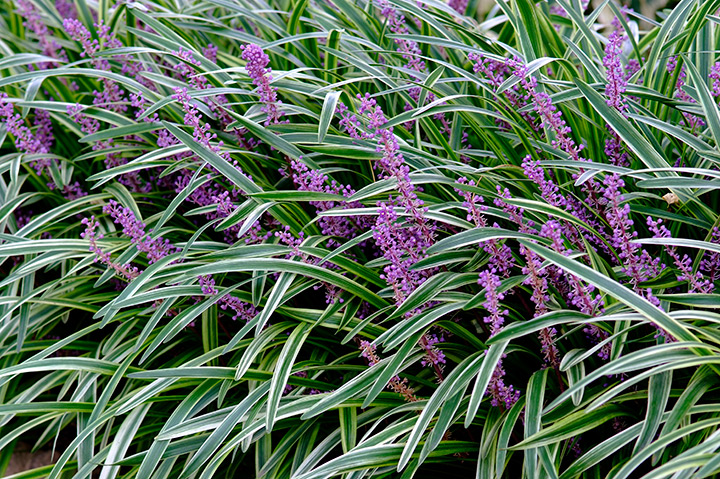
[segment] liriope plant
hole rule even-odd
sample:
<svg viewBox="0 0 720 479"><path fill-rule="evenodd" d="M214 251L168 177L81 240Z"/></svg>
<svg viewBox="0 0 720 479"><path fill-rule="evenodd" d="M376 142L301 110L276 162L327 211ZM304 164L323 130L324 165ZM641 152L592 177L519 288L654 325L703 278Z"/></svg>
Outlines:
<svg viewBox="0 0 720 479"><path fill-rule="evenodd" d="M720 1L683 0L651 19L613 3L501 1L482 13L477 1L300 1L108 2L21 0L0 5L0 472L22 443L55 452L54 463L12 477L87 478L342 477L615 478L712 477L720 471L718 380L720 245L718 198L720 64L717 51Z"/></svg>

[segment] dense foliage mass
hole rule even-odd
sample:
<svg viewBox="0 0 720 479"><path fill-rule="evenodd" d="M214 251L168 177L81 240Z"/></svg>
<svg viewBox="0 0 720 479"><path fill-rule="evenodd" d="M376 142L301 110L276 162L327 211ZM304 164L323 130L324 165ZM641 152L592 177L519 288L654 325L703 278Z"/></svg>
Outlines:
<svg viewBox="0 0 720 479"><path fill-rule="evenodd" d="M259 477L304 479L336 477L701 478L720 472L720 355L720 216L720 125L719 0L685 0L651 20L606 1L597 10L578 0L498 2L489 13L477 14L477 1L213 0L198 2L108 2L15 0L0 6L0 473L20 442L58 451L56 464L17 476L82 479Z"/></svg>

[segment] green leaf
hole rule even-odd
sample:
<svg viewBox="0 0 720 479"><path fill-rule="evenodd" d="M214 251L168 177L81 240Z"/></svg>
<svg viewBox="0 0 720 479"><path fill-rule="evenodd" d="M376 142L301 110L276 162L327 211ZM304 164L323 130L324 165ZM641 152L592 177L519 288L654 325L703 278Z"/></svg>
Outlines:
<svg viewBox="0 0 720 479"><path fill-rule="evenodd" d="M267 403L266 426L266 431L271 431L275 422L280 401L283 391L290 375L290 371L299 352L311 330L310 325L306 324L300 324L293 330L285 343L276 363L276 368L272 377L271 386Z"/></svg>
<svg viewBox="0 0 720 479"><path fill-rule="evenodd" d="M279 136L274 134L262 126L245 117L228 111L236 120L237 124L245 128L255 136L268 145L296 160L302 156L302 152L296 147ZM258 190L255 191L246 189L245 191L253 193L260 191ZM232 124L228 128L236 127L238 125Z"/></svg>
<svg viewBox="0 0 720 479"><path fill-rule="evenodd" d="M481 368L485 357L481 352L476 352L465 358L461 363L457 365L441 384L431 397L423 410L407 440L397 465L397 470L400 471L407 465L420 441L422 435L437 411L448 398L459 389L464 389Z"/></svg>
<svg viewBox="0 0 720 479"><path fill-rule="evenodd" d="M342 407L338 409L340 418L340 424L341 438L343 453L346 453L355 447L357 438L357 407Z"/></svg>
<svg viewBox="0 0 720 479"><path fill-rule="evenodd" d="M339 91L333 91L326 94L322 108L318 129L318 143L323 143L328 130L335 113L336 108L341 92Z"/></svg>
<svg viewBox="0 0 720 479"><path fill-rule="evenodd" d="M182 130L175 125L167 122L162 122L163 126L179 140L202 159L211 165L242 190L248 193L257 193L263 191L238 169L213 151L209 150L195 141L192 136Z"/></svg>
<svg viewBox="0 0 720 479"><path fill-rule="evenodd" d="M530 239L535 237L531 235L498 228L484 228L480 227L461 232L440 240L428 249L428 253L432 254L472 245L483 242L494 240L513 238L526 238Z"/></svg>
<svg viewBox="0 0 720 479"><path fill-rule="evenodd" d="M593 107L627 145L648 168L665 168L669 166L667 161L655 149L646 138L639 133L636 128L615 109L608 106L604 98L591 87L579 79L574 79L575 84ZM676 176L669 172L657 175L659 176Z"/></svg>

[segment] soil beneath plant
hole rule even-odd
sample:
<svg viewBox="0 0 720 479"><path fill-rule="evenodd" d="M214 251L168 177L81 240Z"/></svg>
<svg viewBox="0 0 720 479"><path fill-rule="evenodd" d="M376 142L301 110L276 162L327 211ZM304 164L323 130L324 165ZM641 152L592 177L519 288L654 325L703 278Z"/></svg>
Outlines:
<svg viewBox="0 0 720 479"><path fill-rule="evenodd" d="M26 443L19 443L16 447L10 460L7 468L3 476L4 477L48 465L53 464L60 456L60 452L56 450L53 455L53 450L42 450L31 452L31 445Z"/></svg>

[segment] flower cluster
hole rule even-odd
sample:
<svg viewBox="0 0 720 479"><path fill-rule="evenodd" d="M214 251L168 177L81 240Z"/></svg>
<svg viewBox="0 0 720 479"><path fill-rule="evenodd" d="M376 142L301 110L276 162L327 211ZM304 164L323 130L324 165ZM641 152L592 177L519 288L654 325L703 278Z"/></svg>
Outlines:
<svg viewBox="0 0 720 479"><path fill-rule="evenodd" d="M418 401L413 389L409 387L407 378L401 378L396 376L391 378L387 387L391 389L398 394L404 397L405 401L412 402ZM372 367L380 361L380 359L377 354L375 345L366 340L360 340L361 356L367 360L368 366Z"/></svg>
<svg viewBox="0 0 720 479"><path fill-rule="evenodd" d="M716 252L705 252L699 266L701 271L705 272L710 282L715 283L720 277L720 253ZM711 230L709 241L716 244L720 244L720 227L716 226Z"/></svg>
<svg viewBox="0 0 720 479"><path fill-rule="evenodd" d="M569 287L566 291L567 299L569 303L583 313L591 317L603 312L604 302L600 294L596 294L594 286L583 282L576 276L564 270L561 274ZM563 227L557 220L550 220L541 227L540 236L550 239L552 242L552 249L566 256L572 252L565 247L562 235ZM587 335L596 343L602 342L609 336L606 331L593 324L589 324L584 330ZM597 354L603 359L608 359L610 352L610 344L606 343Z"/></svg>
<svg viewBox="0 0 720 479"><path fill-rule="evenodd" d="M400 36L393 40L398 47L397 51L400 52L403 58L407 62L405 66L408 70L413 70L419 72L425 71L426 67L424 60L422 58L422 53L417 42L402 38L403 35L408 35L410 32L406 24L405 16L394 8L385 0L380 0L381 13L387 20L389 30L394 34ZM419 96L420 91L420 87L413 87L409 93L416 102Z"/></svg>
<svg viewBox="0 0 720 479"><path fill-rule="evenodd" d="M468 58L473 64L473 69L474 73L481 75L488 81L497 99L498 96L497 92L501 86L513 73L507 60L502 61L491 58L486 55L479 53L469 53ZM531 128L534 131L540 131L537 123L529 111L523 111L526 99L526 95L520 84L516 84L504 91L499 95L507 102L511 108L519 114ZM511 126L508 122L498 117L495 121L498 127L502 130L510 130Z"/></svg>
<svg viewBox="0 0 720 479"><path fill-rule="evenodd" d="M402 303L408 295L427 278L429 271L410 271L411 266L424 257L427 249L434 241L435 227L426 217L427 208L417 195L415 186L411 180L408 167L400 150L398 141L391 128L382 128L387 121L382 109L367 93L365 96L357 95L360 102L358 112L366 119L368 132L359 134L361 123L357 116L349 114L348 109L342 105L339 109L341 116L341 127L352 136L365 139L373 139L377 141L377 151L383 155L376 165L382 177L397 180L398 197L387 202L379 202L378 206L380 210L375 224L372 229L376 244L389 263L384 269L383 277L394 290L396 304ZM405 226L399 224L395 204L403 208L408 218Z"/></svg>
<svg viewBox="0 0 720 479"><path fill-rule="evenodd" d="M458 13L462 15L466 12L469 1L470 0L449 0L449 6L455 10Z"/></svg>
<svg viewBox="0 0 720 479"><path fill-rule="evenodd" d="M604 196L607 201L606 218L612 230L611 245L619 251L618 256L622 265L622 270L629 278L633 289L657 306L659 306L659 301L652 293L650 288L642 289L639 285L643 282L656 277L664 267L660 262L660 258L654 258L638 244L632 241L639 235L633 228L634 222L630 218L630 205L623 202L620 190L626 184L617 174L606 175L603 183L605 187Z"/></svg>
<svg viewBox="0 0 720 479"><path fill-rule="evenodd" d="M483 321L490 326L490 336L493 336L502 329L508 309L501 309L500 303L505 297L504 293L497 291L501 285L500 278L495 274L493 270L485 270L480 273L478 282L485 291L485 300L482 307L490 314L482 319Z"/></svg>
<svg viewBox="0 0 720 479"><path fill-rule="evenodd" d="M550 130L555 136L551 141L552 146L568 154L573 161L589 161L580 155L584 145L577 145L570 135L571 130L563 118L562 113L554 104L548 93L539 89L537 79L529 73L528 67L516 58L507 60L508 66L519 80L519 84L526 93L526 98L531 100L534 110L540 120L539 127Z"/></svg>
<svg viewBox="0 0 720 479"><path fill-rule="evenodd" d="M425 355L421 361L422 366L436 366L442 368L442 365L446 364L445 354L435 346L443 341L443 337L438 338L438 336L433 334L433 335L426 334L421 339L419 343L421 347L425 352Z"/></svg>
<svg viewBox="0 0 720 479"><path fill-rule="evenodd" d="M103 212L110 215L115 223L121 226L123 234L128 237L140 252L147 254L148 262L151 264L159 260L168 255L179 251L179 249L173 245L168 240L158 236L153 238L145 230L146 226L142 221L138 220L134 213L128 208L122 206L114 200L110 200L103 208Z"/></svg>
<svg viewBox="0 0 720 479"><path fill-rule="evenodd" d="M16 0L14 4L18 7L18 12L24 20L23 24L26 28L34 33L42 49L42 55L63 61L68 61L67 55L64 50L55 39L51 38L46 19L44 19L33 3L28 0ZM36 65L38 69L42 70L54 67L56 63L50 62L41 62ZM32 71L36 66L31 64L28 68Z"/></svg>
<svg viewBox="0 0 720 479"><path fill-rule="evenodd" d="M502 329L508 309L501 310L500 300L501 302L506 295L498 290L501 285L500 279L493 270L485 270L480 273L478 282L485 292L485 300L482 307L490 314L482 319L483 321L490 326L490 336L492 337ZM491 398L491 404L496 407L502 404L508 410L519 398L520 394L520 390L515 390L514 386L505 384L504 379L506 373L503 367L503 359L506 357L503 355L492 374L488 387L487 393Z"/></svg>
<svg viewBox="0 0 720 479"><path fill-rule="evenodd" d="M520 390L516 390L513 385L506 385L504 382L505 371L501 360L500 360L493 372L488 386L488 390L487 394L491 397L491 405L495 407L504 407L505 409L509 409L519 400L521 392Z"/></svg>
<svg viewBox="0 0 720 479"><path fill-rule="evenodd" d="M291 176L294 184L298 191L318 192L332 194L348 198L356 192L352 187L338 183L319 171L308 168L302 161L291 160L290 165ZM319 221L322 234L348 240L354 238L361 230L369 226L363 216L322 216ZM323 212L338 207L345 209L363 207L360 203L354 202L326 200L324 201L311 201L310 204L315 207L317 213ZM337 240L331 238L327 245L331 247L340 245Z"/></svg>
<svg viewBox="0 0 720 479"><path fill-rule="evenodd" d="M483 250L488 253L489 257L488 261L491 269L505 277L509 276L511 268L515 265L511 250L505 242L493 239L483 242ZM455 191L459 193L464 200L462 206L467 209L466 219L473 222L476 227L487 227L487 220L482 213L488 209L484 202L483 197L471 191L454 187ZM464 185L471 188L476 187L475 181L462 177L455 182L459 185ZM498 228L498 224L494 222L493 227Z"/></svg>
<svg viewBox="0 0 720 479"><path fill-rule="evenodd" d="M685 253L681 258L676 247L667 245L666 244L665 249L667 253L672 259L676 267L679 274L677 276L678 281L687 281L689 286L688 293L702 293L709 294L714 291L714 285L713 281L704 278L703 274L699 271L693 273L692 258ZM652 217L648 217L647 222L648 228L653 234L655 238L672 238L672 234L662 223L662 219L653 220Z"/></svg>
<svg viewBox="0 0 720 479"><path fill-rule="evenodd" d="M94 24L98 38L93 38L88 29L77 19L65 18L63 24L66 31L75 41L80 43L83 49L81 53L81 57L89 57L94 68L103 71L111 71L111 66L108 59L97 55L100 50L105 49L118 48L123 45L114 36L107 25L101 22ZM127 112L127 104L124 91L117 82L101 75L100 79L103 85L103 89L93 91L93 104L97 106L117 112Z"/></svg>
<svg viewBox="0 0 720 479"><path fill-rule="evenodd" d="M486 205L484 205L484 198L474 192L455 188L455 191L462 196L463 200L462 206L467 210L466 220L473 222L478 227L483 227L487 226L487 221L482 213L488 209ZM475 187L476 185L475 180L469 180L465 177L461 177L455 182L461 185L466 185L470 187Z"/></svg>
<svg viewBox="0 0 720 479"><path fill-rule="evenodd" d="M409 35L410 31L406 23L405 16L396 9L386 0L379 0L379 5L381 9L381 15L387 20L388 30L398 36L393 39L398 51L406 62L404 68L411 72L427 72L427 66L422 57L422 52L417 42L402 37ZM432 116L441 123L441 131L449 137L451 133L451 126L444 113L437 113ZM411 86L408 91L409 96L418 103L422 90L420 86ZM460 0L455 7L465 9L467 4L467 0ZM435 100L435 95L430 91L426 97L426 102L431 102ZM408 129L414 125L415 119L404 123ZM411 110L411 105L406 103L405 110ZM411 74L414 79L419 79L419 76ZM420 25L420 21L416 19L416 23Z"/></svg>
<svg viewBox="0 0 720 479"><path fill-rule="evenodd" d="M94 216L82 219L82 224L86 227L80 237L89 241L89 251L95 254L95 261L101 262L115 271L120 277L126 281L131 281L137 277L141 272L137 267L127 264L123 265L113 262L110 254L102 250L98 244L97 241L103 238L103 234L96 232L98 224Z"/></svg>
<svg viewBox="0 0 720 479"><path fill-rule="evenodd" d="M35 134L26 124L21 115L14 112L13 104L8 101L8 95L0 92L0 117L8 133L13 135L16 149L20 152L29 155L34 155L30 163L39 177L48 170L56 160L44 156L49 154L53 143L52 123L48 112L37 109L34 121L36 129ZM51 187L55 186L51 183Z"/></svg>

